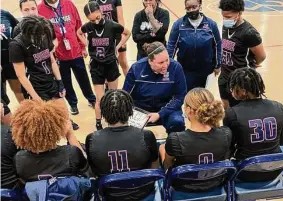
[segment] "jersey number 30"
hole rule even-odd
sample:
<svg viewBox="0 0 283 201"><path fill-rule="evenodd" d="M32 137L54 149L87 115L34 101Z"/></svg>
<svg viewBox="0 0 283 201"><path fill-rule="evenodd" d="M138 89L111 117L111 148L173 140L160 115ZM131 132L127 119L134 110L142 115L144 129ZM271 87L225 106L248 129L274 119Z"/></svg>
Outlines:
<svg viewBox="0 0 283 201"><path fill-rule="evenodd" d="M262 120L260 119L249 120L249 126L250 128L254 128L254 133L250 135L251 143L257 143L265 141L265 140L268 141L276 139L277 135L277 122L275 118L273 117L268 117Z"/></svg>
<svg viewBox="0 0 283 201"><path fill-rule="evenodd" d="M118 151L109 151L108 153L108 157L110 157L112 169L111 167L111 173L120 172L130 171L130 168L128 166L128 159L127 150L120 150ZM118 164L118 155L120 156L121 164L121 169L119 169Z"/></svg>

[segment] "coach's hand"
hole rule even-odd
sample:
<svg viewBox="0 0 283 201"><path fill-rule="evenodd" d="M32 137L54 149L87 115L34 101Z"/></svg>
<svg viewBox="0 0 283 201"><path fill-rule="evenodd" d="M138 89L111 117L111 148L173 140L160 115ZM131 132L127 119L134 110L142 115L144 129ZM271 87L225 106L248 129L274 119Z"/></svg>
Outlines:
<svg viewBox="0 0 283 201"><path fill-rule="evenodd" d="M157 113L151 113L147 115L151 118L149 118L149 122L154 123L158 121L160 119L160 115Z"/></svg>
<svg viewBox="0 0 283 201"><path fill-rule="evenodd" d="M88 55L88 52L86 50L82 50L82 54L85 59Z"/></svg>

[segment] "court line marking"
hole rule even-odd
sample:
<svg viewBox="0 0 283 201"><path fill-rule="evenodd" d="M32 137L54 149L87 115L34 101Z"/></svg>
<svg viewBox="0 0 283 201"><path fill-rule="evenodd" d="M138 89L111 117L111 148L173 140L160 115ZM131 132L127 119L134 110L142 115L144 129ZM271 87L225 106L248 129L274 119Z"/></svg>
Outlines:
<svg viewBox="0 0 283 201"><path fill-rule="evenodd" d="M261 6L275 11L283 14L283 12L280 11L271 7L267 6L263 4L260 4L251 0L246 0L244 1L249 1L250 2Z"/></svg>

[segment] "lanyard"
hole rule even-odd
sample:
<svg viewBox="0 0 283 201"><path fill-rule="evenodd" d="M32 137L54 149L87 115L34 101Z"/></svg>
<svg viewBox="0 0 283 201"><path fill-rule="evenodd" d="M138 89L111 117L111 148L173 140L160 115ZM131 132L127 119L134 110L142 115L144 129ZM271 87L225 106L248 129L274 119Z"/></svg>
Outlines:
<svg viewBox="0 0 283 201"><path fill-rule="evenodd" d="M65 30L65 25L62 12L62 9L60 5L60 1L59 0L58 6L59 14L56 9L52 7L52 9L54 13L59 21L60 27L61 30L64 38L65 38L65 32L66 28Z"/></svg>

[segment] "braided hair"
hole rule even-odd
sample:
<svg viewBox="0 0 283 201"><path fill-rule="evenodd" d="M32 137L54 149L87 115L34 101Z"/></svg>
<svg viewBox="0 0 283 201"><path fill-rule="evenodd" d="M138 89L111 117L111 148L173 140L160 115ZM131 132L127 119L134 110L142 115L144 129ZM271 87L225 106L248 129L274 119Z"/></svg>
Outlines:
<svg viewBox="0 0 283 201"><path fill-rule="evenodd" d="M230 89L235 90L236 90L236 93L238 93L239 89L243 89L247 92L249 92L255 96L258 97L266 96L264 95L265 91L265 86L263 80L261 76L255 69L251 68L242 68L234 71L231 75L229 79L229 85Z"/></svg>
<svg viewBox="0 0 283 201"><path fill-rule="evenodd" d="M128 122L129 117L133 115L133 100L132 98L126 91L122 90L110 90L102 97L100 105L102 115L109 124L112 125L117 123L120 122L124 124Z"/></svg>
<svg viewBox="0 0 283 201"><path fill-rule="evenodd" d="M51 29L50 25L47 20L40 16L36 16L32 15L33 16L28 16L24 17L21 23L21 27L20 25L22 35L29 41L35 45L35 46L40 47L42 46L44 40L48 40L48 44L52 44L52 36Z"/></svg>

